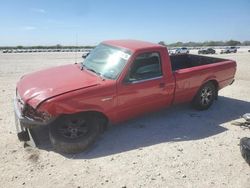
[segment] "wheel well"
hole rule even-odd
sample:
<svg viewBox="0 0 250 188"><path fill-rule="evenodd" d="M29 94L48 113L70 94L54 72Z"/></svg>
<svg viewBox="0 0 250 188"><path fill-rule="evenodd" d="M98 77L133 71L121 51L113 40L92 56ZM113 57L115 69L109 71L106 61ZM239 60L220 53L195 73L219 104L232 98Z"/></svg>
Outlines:
<svg viewBox="0 0 250 188"><path fill-rule="evenodd" d="M89 116L95 116L100 118L101 119L104 126L104 130L107 129L109 120L107 116L101 112L95 111L86 111L81 113L88 115Z"/></svg>

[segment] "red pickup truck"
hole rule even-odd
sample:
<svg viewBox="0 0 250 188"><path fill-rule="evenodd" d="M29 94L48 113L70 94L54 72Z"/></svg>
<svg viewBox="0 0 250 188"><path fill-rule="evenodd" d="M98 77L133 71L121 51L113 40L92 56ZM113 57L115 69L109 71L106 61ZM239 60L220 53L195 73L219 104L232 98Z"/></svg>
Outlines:
<svg viewBox="0 0 250 188"><path fill-rule="evenodd" d="M99 134L106 128L108 124L115 124L139 115L180 103L191 102L196 109L200 110L204 110L210 107L215 99L217 99L218 91L224 87L233 83L236 70L236 62L231 60L196 55L186 54L169 56L168 52L166 47L156 44L146 42L131 40L113 40L103 42L96 47L87 57L83 63L60 66L40 71L23 76L17 84L16 90L15 103L16 124L18 132L18 137L20 141L27 141L31 139L31 131L38 126L49 126L49 133L51 142L56 150L67 153L76 153L82 151L95 141Z"/></svg>

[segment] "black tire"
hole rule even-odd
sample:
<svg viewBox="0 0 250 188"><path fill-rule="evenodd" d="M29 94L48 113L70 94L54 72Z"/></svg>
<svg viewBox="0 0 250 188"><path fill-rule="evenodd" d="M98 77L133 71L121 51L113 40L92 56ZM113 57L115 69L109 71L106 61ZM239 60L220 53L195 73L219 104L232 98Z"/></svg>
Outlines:
<svg viewBox="0 0 250 188"><path fill-rule="evenodd" d="M103 130L103 126L102 122L99 117L95 116L93 116L80 113L81 114L67 115L63 116L54 121L50 126L49 136L52 144L56 151L69 154L79 153L83 151L91 145L97 138L102 131Z"/></svg>
<svg viewBox="0 0 250 188"><path fill-rule="evenodd" d="M244 158L246 162L250 165L250 138L244 137L245 138L241 138L240 141L240 149L242 157Z"/></svg>
<svg viewBox="0 0 250 188"><path fill-rule="evenodd" d="M193 107L198 110L205 110L209 108L213 103L216 97L217 92L216 89L215 85L211 82L207 82L209 83L204 84L199 90L194 98L192 102Z"/></svg>

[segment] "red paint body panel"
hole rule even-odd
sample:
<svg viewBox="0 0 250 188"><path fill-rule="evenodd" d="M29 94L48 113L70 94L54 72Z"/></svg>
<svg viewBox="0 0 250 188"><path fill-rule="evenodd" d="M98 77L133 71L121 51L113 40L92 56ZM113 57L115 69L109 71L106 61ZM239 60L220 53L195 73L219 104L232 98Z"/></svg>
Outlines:
<svg viewBox="0 0 250 188"><path fill-rule="evenodd" d="M75 90L91 87L98 85L101 79L98 77L86 71L81 71L78 65L69 65L56 67L36 72L26 75L18 82L17 87L19 94L25 102L27 102L34 107L37 107L38 104L47 99L70 91Z"/></svg>
<svg viewBox="0 0 250 188"><path fill-rule="evenodd" d="M117 41L106 41L102 43L121 48L128 49L132 54L125 67L117 80L104 80L89 71L84 70L80 70L79 65L72 65L62 66L40 71L25 76L17 83L17 90L22 99L27 103L39 111L45 111L56 117L65 114L72 114L85 111L95 111L103 113L112 123L117 123L147 112L170 106L172 104L187 102L191 101L201 85L208 81L212 80L217 81L220 89L228 85L233 81L236 68L236 63L233 61L227 61L206 65L183 69L173 72L171 66L170 59L166 48L160 45L146 42L127 40L121 40ZM137 55L146 52L158 52L161 57L163 76L147 81L130 84L124 82L125 77L133 61Z"/></svg>
<svg viewBox="0 0 250 188"><path fill-rule="evenodd" d="M171 70L171 66L170 63L165 63L170 61L169 57L166 53L166 48L158 45L151 47L147 46L146 48L138 48L132 56L129 61L118 81L117 88L118 101L117 102L117 118L114 122L119 122L130 118L135 117L141 114L149 112L162 108L170 106L172 103L174 95L175 84L175 80ZM124 79L130 68L135 58L138 54L148 52L158 52L161 56L163 75L162 77L156 79L138 83L132 84L128 84L124 83ZM160 87L160 83L164 85L164 87Z"/></svg>
<svg viewBox="0 0 250 188"><path fill-rule="evenodd" d="M47 100L40 105L39 108L42 111L46 111L53 115L53 116L57 116L63 114L71 114L84 111L96 111L101 112L106 115L110 119L115 119L114 116L117 98L116 93L116 81L108 80L102 80L99 85L83 89L70 92ZM112 98L109 100L103 100L103 99Z"/></svg>
<svg viewBox="0 0 250 188"><path fill-rule="evenodd" d="M223 62L217 63L206 65L205 65L179 70L174 73L176 80L176 87L174 103L176 104L191 101L201 86L205 83L211 80L213 80L217 82L220 90L221 89L231 83L232 83L236 69L236 63L232 61L227 61Z"/></svg>
<svg viewBox="0 0 250 188"><path fill-rule="evenodd" d="M105 41L101 43L107 44L109 45L118 47L127 49L133 52L138 51L143 49L154 48L164 48L164 47L158 44L148 42L133 40L108 40L110 41Z"/></svg>

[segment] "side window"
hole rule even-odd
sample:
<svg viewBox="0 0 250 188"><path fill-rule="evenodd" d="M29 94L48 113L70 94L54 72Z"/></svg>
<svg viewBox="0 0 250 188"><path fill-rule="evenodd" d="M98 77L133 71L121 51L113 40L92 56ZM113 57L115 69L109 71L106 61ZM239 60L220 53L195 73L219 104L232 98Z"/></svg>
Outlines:
<svg viewBox="0 0 250 188"><path fill-rule="evenodd" d="M131 66L131 68L128 75L127 76L127 81L132 81L143 80L158 77L162 75L162 71L161 64L160 54L156 52L152 52L148 53L144 53L137 56Z"/></svg>

